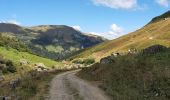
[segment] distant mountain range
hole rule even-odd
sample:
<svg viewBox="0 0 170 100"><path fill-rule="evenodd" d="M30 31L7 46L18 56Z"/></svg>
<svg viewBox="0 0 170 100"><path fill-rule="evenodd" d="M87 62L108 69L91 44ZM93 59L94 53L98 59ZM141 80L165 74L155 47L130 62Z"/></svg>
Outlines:
<svg viewBox="0 0 170 100"><path fill-rule="evenodd" d="M88 47L90 47L103 42L107 40L103 38L95 35L91 35L85 34L71 27L63 25L44 25L32 27L24 27L13 24L5 23L0 23L0 33L4 33L10 35L8 34L15 36L25 44L31 51L31 52L40 56L47 57L53 59L58 60L66 58L71 55L78 51Z"/></svg>
<svg viewBox="0 0 170 100"><path fill-rule="evenodd" d="M71 57L70 59L87 58L94 58L98 61L103 57L107 56L114 52L125 53L129 51L127 50L134 49L140 50L142 49L150 46L156 44L164 45L165 46L170 47L170 11L169 11L165 13L152 19L149 23L140 29L136 31L129 34L123 36L114 40L105 42L90 48L88 48L84 50L80 53Z"/></svg>

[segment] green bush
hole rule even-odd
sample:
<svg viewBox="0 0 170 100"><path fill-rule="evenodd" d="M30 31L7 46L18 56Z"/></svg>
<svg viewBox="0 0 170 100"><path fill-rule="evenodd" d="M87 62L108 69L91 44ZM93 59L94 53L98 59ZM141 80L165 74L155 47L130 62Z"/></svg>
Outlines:
<svg viewBox="0 0 170 100"><path fill-rule="evenodd" d="M82 64L89 65L95 63L95 60L92 58L89 58L85 59L78 59L71 62L78 64Z"/></svg>
<svg viewBox="0 0 170 100"><path fill-rule="evenodd" d="M13 48L19 51L29 51L25 44L20 41L20 40L13 36L8 34L9 33L0 33L0 46L3 46L7 48Z"/></svg>
<svg viewBox="0 0 170 100"><path fill-rule="evenodd" d="M82 59L77 59L71 62L77 64L82 64L83 60L82 62Z"/></svg>
<svg viewBox="0 0 170 100"><path fill-rule="evenodd" d="M3 68L2 71L3 74L9 73L8 72L7 68Z"/></svg>
<svg viewBox="0 0 170 100"><path fill-rule="evenodd" d="M12 61L3 59L4 58L0 57L0 69L4 74L9 72L13 73L16 72L16 68L13 63Z"/></svg>
<svg viewBox="0 0 170 100"><path fill-rule="evenodd" d="M92 58L88 58L90 59L85 59L83 62L84 64L89 65L95 63L95 60Z"/></svg>

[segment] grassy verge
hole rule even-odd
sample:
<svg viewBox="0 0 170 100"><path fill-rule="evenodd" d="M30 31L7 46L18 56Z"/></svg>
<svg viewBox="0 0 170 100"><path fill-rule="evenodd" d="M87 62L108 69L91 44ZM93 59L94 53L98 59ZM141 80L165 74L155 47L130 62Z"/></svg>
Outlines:
<svg viewBox="0 0 170 100"><path fill-rule="evenodd" d="M52 67L56 65L59 67L60 67L64 66L59 62L54 61L49 59L44 58L31 54L27 52L23 52L7 47L1 47L0 45L0 57L3 57L3 59L11 61L16 69L17 70L13 73L9 71L5 73L1 73L2 70L0 68L0 77L2 77L3 76L5 80L1 81L0 82L0 98L1 100L1 96L6 96L11 98L11 100L44 100L45 97L43 96L49 91L47 90L50 82L54 75L55 75L63 71L47 72L40 72L34 71L34 64L37 63L43 63L45 66L50 68L50 67L54 68ZM16 86L15 88L11 88L13 87L10 83L13 81L11 80L16 80L17 78L19 79L17 82ZM22 60L23 59L27 61L28 61L28 65L20 65L20 60ZM8 66L8 64L6 61L6 65ZM2 62L0 64L3 65ZM6 68L5 66L4 68Z"/></svg>
<svg viewBox="0 0 170 100"><path fill-rule="evenodd" d="M96 81L101 83L99 87L103 89L108 94L112 96L114 100L169 100L170 98L170 61L169 63L170 57L170 51L166 51L168 52L164 52L151 55L138 54L136 55L127 55L115 58L115 62L114 63L106 64L102 64L98 63L89 68L84 68L78 75L82 78L92 81Z"/></svg>
<svg viewBox="0 0 170 100"><path fill-rule="evenodd" d="M28 73L21 77L21 79L19 83L18 83L16 88L14 89L12 89L10 85L7 85L7 84L1 87L2 90L0 92L0 96L7 96L11 98L13 100L15 99L20 100L45 100L48 95L48 91L50 84L49 84L53 77L58 74L64 71L57 70L59 71L50 72L46 72L42 73L34 71L29 71Z"/></svg>

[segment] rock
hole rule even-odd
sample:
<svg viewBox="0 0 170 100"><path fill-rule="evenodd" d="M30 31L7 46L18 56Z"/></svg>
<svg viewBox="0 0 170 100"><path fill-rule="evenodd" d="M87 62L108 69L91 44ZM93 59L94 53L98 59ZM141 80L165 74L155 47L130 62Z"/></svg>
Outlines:
<svg viewBox="0 0 170 100"><path fill-rule="evenodd" d="M6 68L6 64L0 64L0 70L4 70L2 69Z"/></svg>
<svg viewBox="0 0 170 100"><path fill-rule="evenodd" d="M66 69L69 70L73 69L73 67L71 66L67 66Z"/></svg>
<svg viewBox="0 0 170 100"><path fill-rule="evenodd" d="M111 57L116 57L120 56L120 53L113 53L112 52Z"/></svg>
<svg viewBox="0 0 170 100"><path fill-rule="evenodd" d="M37 68L36 71L40 72L44 71L40 68Z"/></svg>
<svg viewBox="0 0 170 100"><path fill-rule="evenodd" d="M45 68L37 68L36 71L41 72L46 72L50 70L46 68Z"/></svg>
<svg viewBox="0 0 170 100"><path fill-rule="evenodd" d="M137 53L137 49L133 48L132 48L128 50L128 53L131 54L136 54Z"/></svg>
<svg viewBox="0 0 170 100"><path fill-rule="evenodd" d="M74 64L73 67L74 69L78 69L79 67L79 65Z"/></svg>
<svg viewBox="0 0 170 100"><path fill-rule="evenodd" d="M109 57L102 58L100 61L101 64L105 64L114 63L115 62L113 58L111 56L107 56Z"/></svg>
<svg viewBox="0 0 170 100"><path fill-rule="evenodd" d="M48 70L44 64L42 63L36 63L35 66L35 70L39 72L41 72L45 70Z"/></svg>
<svg viewBox="0 0 170 100"><path fill-rule="evenodd" d="M109 59L107 58L102 58L100 61L101 64L104 64L109 63Z"/></svg>
<svg viewBox="0 0 170 100"><path fill-rule="evenodd" d="M85 66L82 64L76 64L77 68L83 68Z"/></svg>
<svg viewBox="0 0 170 100"><path fill-rule="evenodd" d="M44 69L43 72L46 72L50 69Z"/></svg>
<svg viewBox="0 0 170 100"><path fill-rule="evenodd" d="M0 77L0 82L4 81L5 79L5 78L2 74Z"/></svg>
<svg viewBox="0 0 170 100"><path fill-rule="evenodd" d="M6 100L6 97L4 96L0 96L0 100Z"/></svg>
<svg viewBox="0 0 170 100"><path fill-rule="evenodd" d="M45 68L46 66L42 63L37 63L34 65L40 68Z"/></svg>
<svg viewBox="0 0 170 100"><path fill-rule="evenodd" d="M68 64L64 64L64 67L62 68L67 69L71 68Z"/></svg>
<svg viewBox="0 0 170 100"><path fill-rule="evenodd" d="M143 50L143 54L153 54L166 51L168 48L164 46L160 45L154 45L152 46L151 46Z"/></svg>
<svg viewBox="0 0 170 100"><path fill-rule="evenodd" d="M21 82L21 78L19 76L18 78L11 80L9 84L10 84L11 88L11 89L15 89L20 83Z"/></svg>
<svg viewBox="0 0 170 100"><path fill-rule="evenodd" d="M11 100L11 97L4 96L0 96L0 100Z"/></svg>
<svg viewBox="0 0 170 100"><path fill-rule="evenodd" d="M25 59L21 59L19 62L21 66L24 66L29 64L29 62Z"/></svg>

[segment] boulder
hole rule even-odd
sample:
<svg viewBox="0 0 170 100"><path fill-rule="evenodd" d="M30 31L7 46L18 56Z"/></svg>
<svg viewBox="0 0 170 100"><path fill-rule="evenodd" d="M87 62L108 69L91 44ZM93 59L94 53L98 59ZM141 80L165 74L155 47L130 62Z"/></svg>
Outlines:
<svg viewBox="0 0 170 100"><path fill-rule="evenodd" d="M100 61L101 64L105 64L114 63L115 62L112 56L107 56L109 57L102 58Z"/></svg>
<svg viewBox="0 0 170 100"><path fill-rule="evenodd" d="M120 53L113 53L112 52L111 57L116 57L120 56Z"/></svg>
<svg viewBox="0 0 170 100"><path fill-rule="evenodd" d="M11 97L1 96L0 95L0 100L11 100Z"/></svg>
<svg viewBox="0 0 170 100"><path fill-rule="evenodd" d="M78 69L79 68L79 64L75 64L71 66L73 67L71 68Z"/></svg>
<svg viewBox="0 0 170 100"><path fill-rule="evenodd" d="M128 54L137 54L137 52L138 52L136 48L132 48L128 50Z"/></svg>
<svg viewBox="0 0 170 100"><path fill-rule="evenodd" d="M42 71L47 69L45 65L42 63L36 63L34 66L36 71L41 72L42 72Z"/></svg>
<svg viewBox="0 0 170 100"><path fill-rule="evenodd" d="M21 59L19 62L21 66L24 66L29 64L29 62L25 59Z"/></svg>
<svg viewBox="0 0 170 100"><path fill-rule="evenodd" d="M65 63L63 68L67 69L67 68L71 67L67 64L66 65Z"/></svg>
<svg viewBox="0 0 170 100"><path fill-rule="evenodd" d="M36 63L35 66L41 68L45 68L46 66L42 63Z"/></svg>
<svg viewBox="0 0 170 100"><path fill-rule="evenodd" d="M153 54L166 51L168 48L164 46L160 45L154 45L152 46L151 46L143 50L143 54Z"/></svg>
<svg viewBox="0 0 170 100"><path fill-rule="evenodd" d="M86 65L81 64L77 64L78 69L79 68L82 68Z"/></svg>
<svg viewBox="0 0 170 100"><path fill-rule="evenodd" d="M69 70L73 69L73 66L67 66L66 69Z"/></svg>
<svg viewBox="0 0 170 100"><path fill-rule="evenodd" d="M40 72L44 71L40 68L37 68L36 71Z"/></svg>
<svg viewBox="0 0 170 100"><path fill-rule="evenodd" d="M102 58L100 61L101 64L104 64L109 63L109 59L107 58Z"/></svg>

